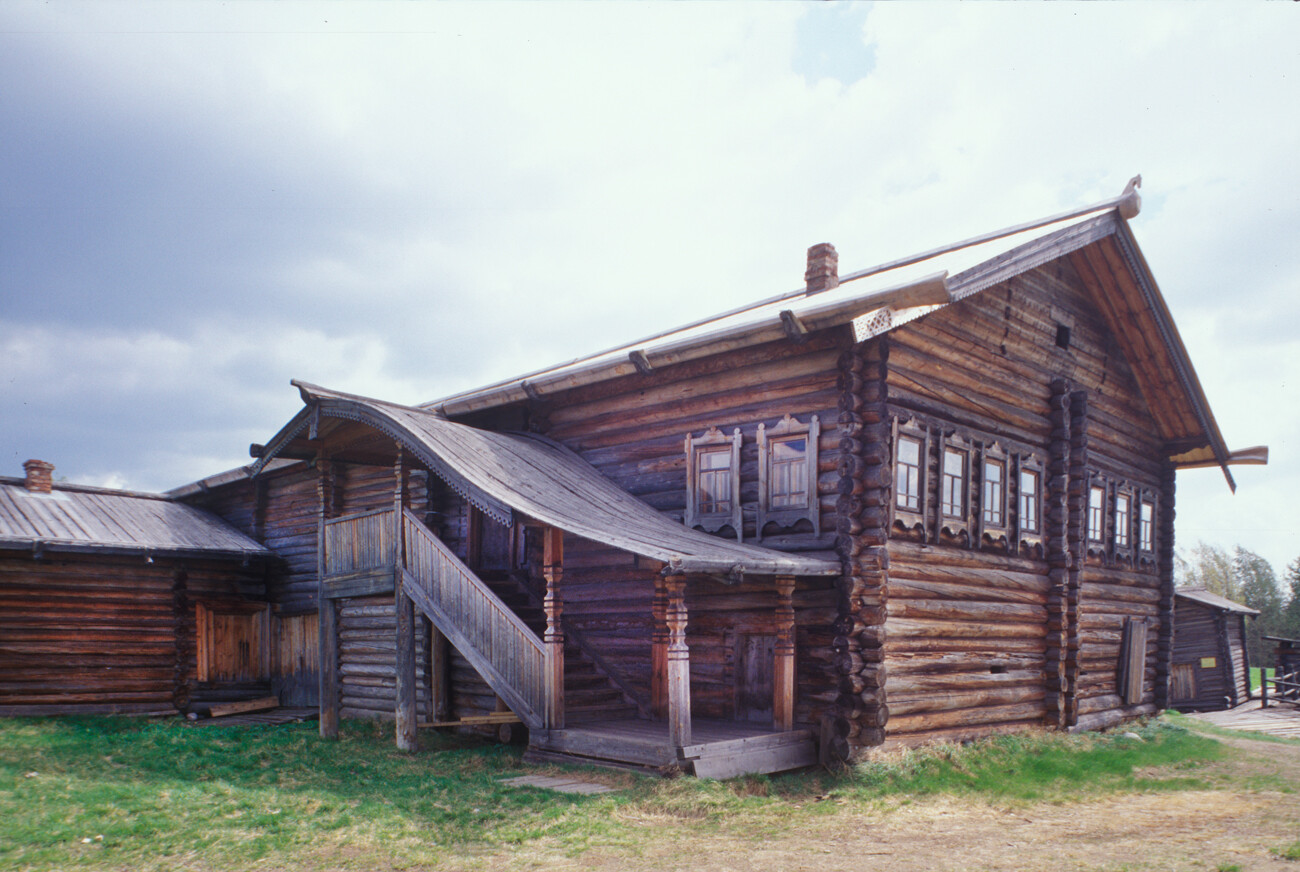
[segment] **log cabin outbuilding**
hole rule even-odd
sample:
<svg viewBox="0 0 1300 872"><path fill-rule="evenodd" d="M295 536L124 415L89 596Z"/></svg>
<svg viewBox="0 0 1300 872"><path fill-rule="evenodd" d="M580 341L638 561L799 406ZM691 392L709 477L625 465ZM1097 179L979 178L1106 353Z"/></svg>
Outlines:
<svg viewBox="0 0 1300 872"><path fill-rule="evenodd" d="M1212 711L1234 708L1250 699L1250 665L1246 647L1246 618L1258 616L1258 611L1201 588L1180 588L1175 591L1174 644L1171 667L1170 706L1183 711Z"/></svg>
<svg viewBox="0 0 1300 872"><path fill-rule="evenodd" d="M275 558L271 551L213 515L160 495L53 482L53 464L29 459L25 478L0 477L0 715L95 714L161 714L270 692L272 623L265 595L267 570Z"/></svg>
<svg viewBox="0 0 1300 872"><path fill-rule="evenodd" d="M1234 487L1229 464L1266 461L1266 449L1227 449L1165 303L1128 224L1140 205L1135 180L1119 198L842 276L832 245L809 248L804 284L795 290L594 356L423 405L404 406L297 382L304 408L254 454L252 466L172 493L223 517L285 559L266 591L276 613L315 625L322 734L335 736L340 716L395 717L398 746L415 749L419 725L523 722L531 756L715 775L794 768L821 759L851 759L871 748L1036 728L1094 729L1167 707L1174 637L1173 528L1176 469L1215 465Z"/></svg>

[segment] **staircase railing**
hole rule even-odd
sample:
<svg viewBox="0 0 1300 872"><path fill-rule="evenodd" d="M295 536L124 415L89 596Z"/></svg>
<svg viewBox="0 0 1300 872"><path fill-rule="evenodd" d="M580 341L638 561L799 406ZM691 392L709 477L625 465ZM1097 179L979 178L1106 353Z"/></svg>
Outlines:
<svg viewBox="0 0 1300 872"><path fill-rule="evenodd" d="M531 729L543 728L548 694L545 645L492 591L409 510L404 510L404 549L403 584L405 592L474 667L494 691Z"/></svg>

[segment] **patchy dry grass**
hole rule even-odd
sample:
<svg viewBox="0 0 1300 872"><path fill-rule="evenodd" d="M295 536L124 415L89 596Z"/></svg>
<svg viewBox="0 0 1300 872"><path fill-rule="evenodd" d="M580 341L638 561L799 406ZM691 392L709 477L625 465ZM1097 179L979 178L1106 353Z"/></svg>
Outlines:
<svg viewBox="0 0 1300 872"><path fill-rule="evenodd" d="M877 756L845 773L810 772L774 778L754 776L727 781L663 780L592 770L588 777L621 789L608 795L576 796L505 787L499 780L523 772L518 750L464 738L423 735L426 750L411 757L393 749L390 724L346 723L339 742L320 741L312 724L284 727L188 727L178 721L148 722L120 719L0 720L0 869L559 869L800 869L935 869L1272 868L1300 851L1300 763L1277 766L1279 751L1290 761L1300 748L1253 743L1226 745L1177 721L1160 719L1130 728L1140 735L1033 733Z"/></svg>

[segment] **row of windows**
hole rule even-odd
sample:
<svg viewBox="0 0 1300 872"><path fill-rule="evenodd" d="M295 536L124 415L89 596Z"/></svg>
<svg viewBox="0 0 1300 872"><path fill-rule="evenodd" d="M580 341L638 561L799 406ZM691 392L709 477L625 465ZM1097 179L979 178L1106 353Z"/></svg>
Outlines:
<svg viewBox="0 0 1300 872"><path fill-rule="evenodd" d="M1035 455L1003 451L996 442L971 441L914 421L895 423L894 510L904 529L919 528L925 538L937 541L940 533L1017 546L1023 542L1041 543L1043 466ZM1111 480L1098 473L1090 474L1086 530L1090 553L1100 552L1111 556L1132 557L1134 548L1141 554L1154 553L1156 500L1154 492ZM932 469L938 476L937 483L927 488L926 477ZM927 492L932 500L937 494L937 507L927 504Z"/></svg>
<svg viewBox="0 0 1300 872"><path fill-rule="evenodd" d="M788 415L771 428L761 423L757 431L759 454L759 495L757 509L757 538L761 541L767 524L789 527L806 518L816 534L820 532L819 507L815 492L820 421L814 414L805 424ZM738 428L729 436L711 427L702 437L688 435L685 442L688 471L687 505L684 520L687 526L698 527L711 532L730 526L738 539L742 538L743 517L740 502L740 453L744 437Z"/></svg>
<svg viewBox="0 0 1300 872"><path fill-rule="evenodd" d="M1149 553L1154 552L1155 534L1155 501L1153 496L1141 496L1122 486L1114 486L1110 512L1107 512L1108 485L1104 482L1090 484L1089 491L1087 521L1087 537L1090 543L1106 544L1108 533L1115 549L1120 552L1131 550L1135 539L1138 551ZM1133 512L1136 505L1136 518Z"/></svg>
<svg viewBox="0 0 1300 872"><path fill-rule="evenodd" d="M979 508L982 527L1004 529L1009 526L1009 486L1013 476L1009 471L1009 457L980 451ZM941 518L962 521L968 519L971 452L970 448L944 446L940 467L939 494L939 513ZM895 466L895 507L908 512L922 513L924 437L901 434L896 439ZM1040 533L1041 470L1022 463L1015 474L1018 528L1023 535Z"/></svg>

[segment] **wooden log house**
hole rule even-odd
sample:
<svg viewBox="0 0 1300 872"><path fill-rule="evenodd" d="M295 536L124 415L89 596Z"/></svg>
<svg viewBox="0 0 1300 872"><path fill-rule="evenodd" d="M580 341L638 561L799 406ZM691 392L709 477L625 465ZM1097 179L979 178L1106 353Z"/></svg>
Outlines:
<svg viewBox="0 0 1300 872"><path fill-rule="evenodd" d="M266 572L275 559L272 552L213 515L157 495L52 482L53 464L29 459L25 479L0 477L0 715L97 714L161 714L270 693L272 676L271 642L278 630L266 604Z"/></svg>
<svg viewBox="0 0 1300 872"><path fill-rule="evenodd" d="M1259 615L1258 611L1225 598L1201 588L1180 588L1175 591L1174 644L1171 667L1170 707L1185 711L1214 711L1234 708L1250 699L1250 665L1246 647L1246 617Z"/></svg>
<svg viewBox="0 0 1300 872"><path fill-rule="evenodd" d="M1218 465L1264 461L1267 449L1227 450L1160 292L1128 225L1140 205L1135 181L1116 199L841 277L832 245L813 246L800 289L573 363L416 407L402 406L297 383L305 405L247 469L175 493L224 517L285 558L286 572L267 587L275 610L316 620L322 734L335 736L340 716L394 717L400 747L415 748L420 724L523 722L532 756L716 775L795 768L817 759L850 759L872 747L974 737L1032 727L1095 729L1167 706L1173 642L1173 524L1176 469Z"/></svg>

